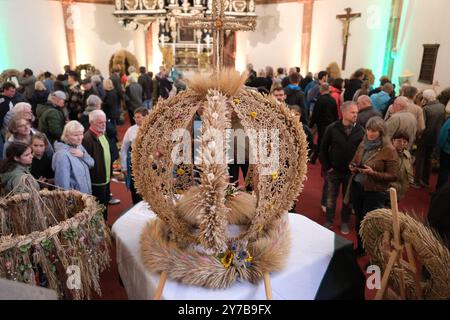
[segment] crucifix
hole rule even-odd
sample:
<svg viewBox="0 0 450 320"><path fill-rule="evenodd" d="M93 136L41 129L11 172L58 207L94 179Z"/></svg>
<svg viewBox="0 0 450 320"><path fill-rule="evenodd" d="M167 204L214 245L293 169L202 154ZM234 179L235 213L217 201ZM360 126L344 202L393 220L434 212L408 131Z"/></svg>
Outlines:
<svg viewBox="0 0 450 320"><path fill-rule="evenodd" d="M225 0L212 0L212 11L210 17L188 17L178 18L181 27L193 29L213 29L213 57L216 73L222 68L223 64L224 34L225 30L236 31L241 30L245 31L254 30L256 26L256 21L255 17L225 17Z"/></svg>
<svg viewBox="0 0 450 320"><path fill-rule="evenodd" d="M348 40L350 33L349 34L350 23L353 19L361 17L361 13L351 13L353 9L349 8L345 8L346 14L337 15L336 18L342 21L343 23L343 43L344 47L343 49L342 66L342 70L345 70Z"/></svg>

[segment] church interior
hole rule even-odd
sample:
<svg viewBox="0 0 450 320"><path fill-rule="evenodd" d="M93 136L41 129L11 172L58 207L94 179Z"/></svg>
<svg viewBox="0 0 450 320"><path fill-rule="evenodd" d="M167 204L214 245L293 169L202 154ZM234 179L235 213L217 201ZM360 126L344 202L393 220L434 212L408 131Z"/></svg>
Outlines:
<svg viewBox="0 0 450 320"><path fill-rule="evenodd" d="M223 300L450 300L450 61L449 0L0 0L0 300ZM209 312L186 306L176 310L179 316Z"/></svg>

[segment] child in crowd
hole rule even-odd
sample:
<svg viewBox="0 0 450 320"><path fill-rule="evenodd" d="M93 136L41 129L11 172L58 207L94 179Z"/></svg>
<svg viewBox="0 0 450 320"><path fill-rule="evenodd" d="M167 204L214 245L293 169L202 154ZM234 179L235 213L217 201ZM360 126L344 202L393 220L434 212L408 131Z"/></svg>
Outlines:
<svg viewBox="0 0 450 320"><path fill-rule="evenodd" d="M414 180L412 161L411 156L408 150L409 138L408 134L404 132L400 131L394 135L392 139L392 143L397 152L399 158L398 165L398 180L390 184L397 190L397 197L400 201L405 195L410 185Z"/></svg>
<svg viewBox="0 0 450 320"><path fill-rule="evenodd" d="M54 174L52 167L52 160L53 154L48 155L45 151L48 146L48 141L43 133L37 133L32 136L31 143L31 147L33 154L33 160L30 171L34 178L46 183L53 184ZM47 184L43 186L48 187Z"/></svg>
<svg viewBox="0 0 450 320"><path fill-rule="evenodd" d="M138 203L138 202L142 201L142 197L137 193L132 176L131 157L131 153L132 145L137 135L139 128L142 124L145 118L148 114L148 110L143 107L140 107L135 110L134 115L134 119L136 124L127 129L123 140L122 147L120 152L121 164L122 171L125 176L126 184L131 192L133 205Z"/></svg>

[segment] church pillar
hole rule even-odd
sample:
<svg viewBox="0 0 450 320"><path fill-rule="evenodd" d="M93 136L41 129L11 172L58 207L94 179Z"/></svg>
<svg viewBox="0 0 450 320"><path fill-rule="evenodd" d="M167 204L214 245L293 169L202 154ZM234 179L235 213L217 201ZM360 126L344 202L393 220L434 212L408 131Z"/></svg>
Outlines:
<svg viewBox="0 0 450 320"><path fill-rule="evenodd" d="M231 31L229 35L225 36L224 55L224 66L230 68L234 69L235 67L236 53L236 41L237 41L236 37L236 33L235 31Z"/></svg>
<svg viewBox="0 0 450 320"><path fill-rule="evenodd" d="M314 0L305 0L303 3L303 17L302 34L301 57L301 69L304 74L305 75L309 70L310 53L311 45L312 24L313 18L313 12Z"/></svg>
<svg viewBox="0 0 450 320"><path fill-rule="evenodd" d="M392 80L394 66L395 60L395 56L398 50L397 45L398 41L398 37L403 6L403 0L391 0L391 13L388 30L386 48L384 60L383 74L390 78Z"/></svg>
<svg viewBox="0 0 450 320"><path fill-rule="evenodd" d="M63 12L64 25L65 29L66 41L67 50L68 54L69 64L73 71L76 67L77 63L76 58L76 48L75 44L74 23L73 18L71 13L72 13L71 1L61 1L62 8Z"/></svg>
<svg viewBox="0 0 450 320"><path fill-rule="evenodd" d="M146 61L146 65L147 71L153 70L153 65L152 67L153 59L153 45L152 28L152 24L150 24L145 32L145 49Z"/></svg>

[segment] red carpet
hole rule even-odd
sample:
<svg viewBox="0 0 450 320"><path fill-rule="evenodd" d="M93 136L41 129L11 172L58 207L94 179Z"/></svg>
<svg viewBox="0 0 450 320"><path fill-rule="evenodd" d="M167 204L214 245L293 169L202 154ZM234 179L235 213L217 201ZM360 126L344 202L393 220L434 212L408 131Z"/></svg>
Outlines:
<svg viewBox="0 0 450 320"><path fill-rule="evenodd" d="M323 224L325 220L324 214L322 212L320 203L322 188L322 180L320 176L320 164L313 165L309 164L308 169L307 179L302 193L297 204L296 211L317 222ZM113 244L112 251L112 260L110 269L101 274L101 279L102 297L93 297L96 299L126 299L127 295L123 287L120 286L115 254L115 247ZM411 188L404 199L400 202L399 209L414 213L421 218L426 217L428 211L430 195L428 190L422 189L418 190ZM111 187L113 195L122 201L119 205L109 206L109 211L108 224L111 225L117 220L119 216L128 210L131 206L131 198L130 194L126 189L123 183L112 182ZM339 201L336 213L335 225L332 230L339 234L340 210L341 201ZM354 220L354 216L352 216L350 228L351 230L350 234L344 237L355 242ZM362 269L366 265L369 260L366 256L358 261ZM366 289L366 299L373 299L375 292ZM121 139L125 132L127 126L123 125L118 128ZM436 176L433 175L431 183L434 186L436 182Z"/></svg>

